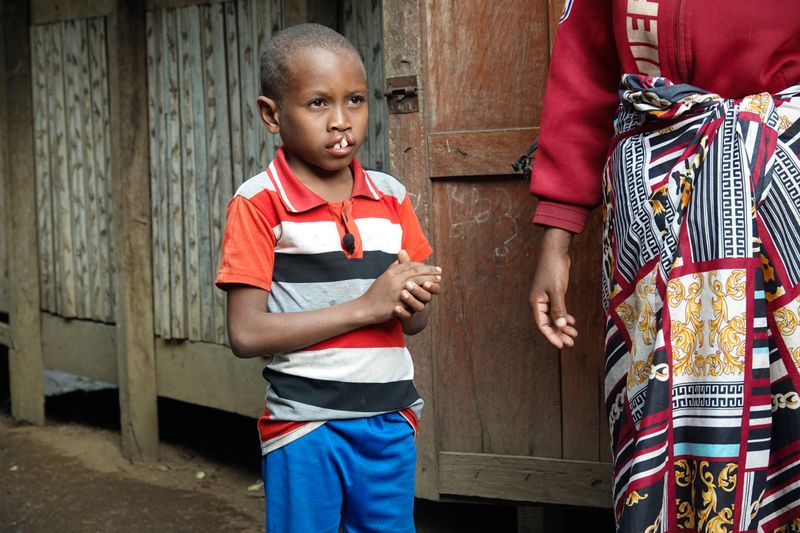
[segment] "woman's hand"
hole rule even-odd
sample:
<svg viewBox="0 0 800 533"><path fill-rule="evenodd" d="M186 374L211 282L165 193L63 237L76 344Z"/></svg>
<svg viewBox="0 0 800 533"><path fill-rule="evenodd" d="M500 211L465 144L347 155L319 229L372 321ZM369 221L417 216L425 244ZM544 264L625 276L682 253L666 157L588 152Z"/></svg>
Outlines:
<svg viewBox="0 0 800 533"><path fill-rule="evenodd" d="M567 312L565 301L569 278L569 271L571 262L569 248L572 237L571 232L558 228L547 228L541 243L529 297L531 308L537 328L546 339L557 348L570 347L574 345L574 339L577 335L574 317Z"/></svg>

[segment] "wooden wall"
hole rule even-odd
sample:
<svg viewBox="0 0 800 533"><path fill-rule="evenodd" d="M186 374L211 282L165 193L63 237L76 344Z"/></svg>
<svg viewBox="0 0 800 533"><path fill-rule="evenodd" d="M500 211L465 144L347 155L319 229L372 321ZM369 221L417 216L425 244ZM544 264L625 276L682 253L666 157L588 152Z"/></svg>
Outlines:
<svg viewBox="0 0 800 533"><path fill-rule="evenodd" d="M225 343L225 311L224 294L213 287L219 256L226 205L239 183L263 170L275 152L276 139L268 134L258 118L255 102L259 93L258 70L258 53L271 34L281 27L281 2L276 0L240 0L233 2L151 11L147 13L147 32L151 186L153 231L156 334L166 339L185 339Z"/></svg>
<svg viewBox="0 0 800 533"><path fill-rule="evenodd" d="M107 322L114 322L114 302L112 253L109 236L112 216L111 203L108 84L106 54L106 32L104 18L92 18L32 26L31 31L31 54L33 89L35 155L41 298L42 309L70 318L82 318Z"/></svg>
<svg viewBox="0 0 800 533"><path fill-rule="evenodd" d="M254 102L259 93L258 53L268 37L285 24L281 0L237 0L171 8L156 8L147 12L148 85L155 331L162 338L225 343L225 296L213 287L227 202L240 182L261 171L274 154L278 139L268 134L258 118ZM34 107L45 111L34 116L41 299L41 309L60 316L113 323L115 319L113 252L109 234L112 223L105 18L97 17L32 25L31 44ZM370 116L368 141L359 156L368 167L385 168L387 158L386 121L380 27L381 2L344 0L338 10L340 29L357 44L370 74ZM327 5L328 18L336 21L337 5Z"/></svg>
<svg viewBox="0 0 800 533"><path fill-rule="evenodd" d="M9 275L8 246L8 232L10 232L10 221L6 198L8 197L7 185L8 181L5 174L5 148L6 144L5 135L5 83L0 88L0 312L9 313L9 289L8 285ZM0 72L4 72L4 66L2 45L0 44ZM0 23L0 43L3 42L2 25ZM3 9L0 5L0 15Z"/></svg>

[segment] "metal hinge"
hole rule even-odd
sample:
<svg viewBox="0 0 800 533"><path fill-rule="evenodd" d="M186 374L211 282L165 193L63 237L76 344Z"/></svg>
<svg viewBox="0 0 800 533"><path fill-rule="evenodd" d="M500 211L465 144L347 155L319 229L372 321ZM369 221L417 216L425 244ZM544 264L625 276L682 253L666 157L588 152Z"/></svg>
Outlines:
<svg viewBox="0 0 800 533"><path fill-rule="evenodd" d="M417 76L403 76L401 77L387 78L387 87L384 95L387 100L388 110L390 114L397 114L414 113L419 111Z"/></svg>

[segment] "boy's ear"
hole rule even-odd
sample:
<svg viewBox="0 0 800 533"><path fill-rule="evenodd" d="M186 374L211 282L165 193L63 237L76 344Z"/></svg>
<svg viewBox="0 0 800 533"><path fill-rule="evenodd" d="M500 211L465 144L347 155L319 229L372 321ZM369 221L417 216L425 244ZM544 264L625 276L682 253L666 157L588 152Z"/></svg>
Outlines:
<svg viewBox="0 0 800 533"><path fill-rule="evenodd" d="M278 105L276 101L270 98L263 96L259 96L257 99L257 105L260 117L270 133L274 134L278 134L280 130L279 119Z"/></svg>

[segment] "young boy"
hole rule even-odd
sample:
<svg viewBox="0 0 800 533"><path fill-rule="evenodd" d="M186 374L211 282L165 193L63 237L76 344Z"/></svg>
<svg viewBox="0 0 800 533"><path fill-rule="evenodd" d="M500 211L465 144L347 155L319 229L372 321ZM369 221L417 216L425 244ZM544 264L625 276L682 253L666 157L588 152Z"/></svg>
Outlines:
<svg viewBox="0 0 800 533"><path fill-rule="evenodd" d="M229 204L217 285L227 292L229 341L238 357L268 357L264 375L268 382L264 414L258 423L262 446L267 531L292 533L307 532L413 532L414 437L422 403L413 383L413 365L402 335L419 333L427 324L429 303L439 291L441 268L420 263L431 254L403 185L385 173L364 171L354 156L364 140L368 117L366 74L357 51L343 36L323 26L303 23L276 34L261 53L262 96L257 99L259 113L269 132L281 135L282 145L267 170L243 183Z"/></svg>

